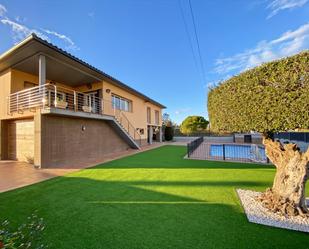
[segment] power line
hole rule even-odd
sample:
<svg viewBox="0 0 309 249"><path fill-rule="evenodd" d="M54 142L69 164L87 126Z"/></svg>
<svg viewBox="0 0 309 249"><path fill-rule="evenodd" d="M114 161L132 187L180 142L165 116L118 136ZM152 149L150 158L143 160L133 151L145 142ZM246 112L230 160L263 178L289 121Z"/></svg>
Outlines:
<svg viewBox="0 0 309 249"><path fill-rule="evenodd" d="M197 33L196 25L194 16L192 7L191 0L189 0L190 11L191 15L194 28L194 31L197 44L199 58L201 66L202 72L203 77L205 82L203 83L206 83L206 78L204 69L204 65L203 60L201 54L200 45Z"/></svg>
<svg viewBox="0 0 309 249"><path fill-rule="evenodd" d="M178 3L180 8L182 19L184 24L187 37L189 41L191 50L195 64L196 68L198 72L199 74L200 72L197 59L194 51L192 40L190 34L188 25L186 21L183 8L181 2L181 0L178 0Z"/></svg>

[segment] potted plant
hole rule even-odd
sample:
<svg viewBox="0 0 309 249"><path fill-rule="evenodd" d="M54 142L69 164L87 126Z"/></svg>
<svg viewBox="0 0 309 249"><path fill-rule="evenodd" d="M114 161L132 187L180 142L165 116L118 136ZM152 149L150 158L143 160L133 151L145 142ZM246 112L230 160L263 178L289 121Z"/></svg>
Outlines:
<svg viewBox="0 0 309 249"><path fill-rule="evenodd" d="M57 97L54 104L55 104L55 107L63 109L66 109L68 105L69 104L65 101L64 100L62 97L57 96Z"/></svg>
<svg viewBox="0 0 309 249"><path fill-rule="evenodd" d="M92 110L91 106L84 105L83 107L82 105L82 109L84 112L88 112L88 113L92 112Z"/></svg>

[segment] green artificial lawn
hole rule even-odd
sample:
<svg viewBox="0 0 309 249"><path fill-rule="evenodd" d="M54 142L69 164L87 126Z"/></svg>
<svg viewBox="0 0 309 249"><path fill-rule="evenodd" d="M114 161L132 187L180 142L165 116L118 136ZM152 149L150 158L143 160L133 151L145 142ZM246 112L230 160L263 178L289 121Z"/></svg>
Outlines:
<svg viewBox="0 0 309 249"><path fill-rule="evenodd" d="M38 214L45 219L46 229L43 234L44 242L48 244L50 248L90 248L145 249L188 248L200 249L213 248L281 248L309 248L309 235L304 233L275 228L249 223L246 218L235 191L236 188L250 189L262 191L271 185L275 170L272 166L253 164L204 161L183 159L187 148L179 146L165 146L160 148L145 152L107 163L20 189L0 194L0 221L6 219L13 221L13 225L23 222L34 210L38 210Z"/></svg>

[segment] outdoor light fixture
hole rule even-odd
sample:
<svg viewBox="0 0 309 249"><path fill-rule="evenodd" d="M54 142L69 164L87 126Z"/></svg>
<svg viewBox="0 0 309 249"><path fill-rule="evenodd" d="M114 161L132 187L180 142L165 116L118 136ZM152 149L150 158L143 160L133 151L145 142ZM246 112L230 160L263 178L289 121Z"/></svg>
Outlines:
<svg viewBox="0 0 309 249"><path fill-rule="evenodd" d="M82 127L82 131L85 131L86 129L87 128L83 125Z"/></svg>
<svg viewBox="0 0 309 249"><path fill-rule="evenodd" d="M112 91L110 89L106 89L106 93L110 93Z"/></svg>

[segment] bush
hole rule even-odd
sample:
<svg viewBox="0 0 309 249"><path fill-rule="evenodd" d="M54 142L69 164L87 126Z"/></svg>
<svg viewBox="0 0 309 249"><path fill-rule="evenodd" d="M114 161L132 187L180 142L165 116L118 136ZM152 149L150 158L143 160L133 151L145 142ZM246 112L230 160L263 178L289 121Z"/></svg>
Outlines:
<svg viewBox="0 0 309 249"><path fill-rule="evenodd" d="M202 132L206 130L207 126L209 123L204 117L200 116L188 116L182 123L180 127L180 131L184 134L189 134L193 133Z"/></svg>
<svg viewBox="0 0 309 249"><path fill-rule="evenodd" d="M172 126L168 126L166 127L165 128L165 139L166 141L170 141L173 140L174 134L174 130Z"/></svg>
<svg viewBox="0 0 309 249"><path fill-rule="evenodd" d="M41 237L41 233L45 228L44 224L43 219L38 217L36 214L33 214L27 218L27 222L19 226L16 231L12 231L9 227L10 223L7 220L2 223L0 229L0 248L11 249L27 249L34 248L38 249L47 248L42 244L40 244Z"/></svg>
<svg viewBox="0 0 309 249"><path fill-rule="evenodd" d="M309 50L296 55L268 63L244 72L237 76L231 78L210 91L208 97L208 111L212 129L219 131L244 132L252 130L262 132L273 131L271 132L299 129L305 129L309 127L309 73L308 69L309 61Z"/></svg>

